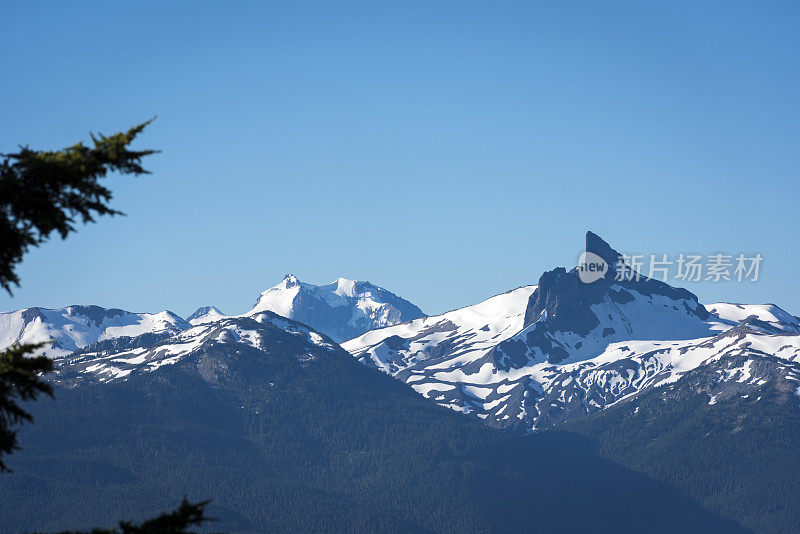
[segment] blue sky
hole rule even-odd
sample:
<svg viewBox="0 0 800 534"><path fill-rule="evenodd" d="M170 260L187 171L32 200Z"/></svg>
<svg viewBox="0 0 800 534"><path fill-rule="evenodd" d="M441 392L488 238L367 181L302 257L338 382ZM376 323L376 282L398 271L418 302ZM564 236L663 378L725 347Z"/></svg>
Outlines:
<svg viewBox="0 0 800 534"><path fill-rule="evenodd" d="M523 284L535 283L543 270L575 264L587 229L593 229L621 251L636 253L761 253L764 259L758 283L687 284L704 301L774 302L799 315L797 240L800 154L800 6L794 2L458 2L411 3L167 2L9 2L3 8L0 152L14 151L19 143L50 150L88 139L88 131L113 132L158 115L136 146L163 150L146 161L152 176L107 178L116 195L112 205L128 214L85 227L66 241L56 239L25 257L15 297L0 296L0 309L85 303L143 311L170 309L185 316L201 305L215 304L228 314L247 311L259 293L290 272L307 282L326 283L340 276L372 281L413 301L429 314L460 307Z"/></svg>

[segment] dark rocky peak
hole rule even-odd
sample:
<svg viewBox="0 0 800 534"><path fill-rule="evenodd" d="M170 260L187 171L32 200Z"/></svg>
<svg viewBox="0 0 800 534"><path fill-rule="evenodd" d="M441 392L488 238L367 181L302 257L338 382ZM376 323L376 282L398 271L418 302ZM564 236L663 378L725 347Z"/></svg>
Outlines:
<svg viewBox="0 0 800 534"><path fill-rule="evenodd" d="M693 303L687 306L685 302L675 306L701 319L706 319L709 315L706 309L698 303L697 297L687 289L675 288L661 281L655 280L635 272L625 279L617 280L617 268L622 255L596 234L590 231L586 235L586 252L595 254L606 262L608 269L604 276L590 283L581 280L577 267L569 271L561 267L545 273L540 277L538 287L530 298L526 311L524 323L526 327L538 320L544 311L550 329L554 331L569 331L585 335L597 326L600 322L591 309L592 305L601 303L607 300L617 304L624 304L636 299L632 291L648 296L660 295L678 301L684 300Z"/></svg>
<svg viewBox="0 0 800 534"><path fill-rule="evenodd" d="M610 269L614 269L618 263L621 255L609 245L609 244L596 234L587 230L586 239L585 251L595 254L603 259L608 265Z"/></svg>

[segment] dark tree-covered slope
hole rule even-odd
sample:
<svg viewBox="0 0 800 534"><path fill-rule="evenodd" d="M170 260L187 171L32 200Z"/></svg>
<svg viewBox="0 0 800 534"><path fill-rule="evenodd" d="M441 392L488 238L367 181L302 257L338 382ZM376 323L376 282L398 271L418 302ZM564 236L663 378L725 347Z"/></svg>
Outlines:
<svg viewBox="0 0 800 534"><path fill-rule="evenodd" d="M736 532L737 524L710 513L676 491L596 456L591 440L562 433L549 433L527 438L501 433L428 402L402 383L363 366L338 347L299 347L275 330L263 330L262 350L228 337L200 346L174 363L107 383L63 380L55 392L55 400L32 405L36 423L19 434L23 448L9 465L15 472L0 478L0 524L4 533L111 525L121 518L140 519L175 505L185 495L191 500L212 499L208 514L220 518L211 528L226 531L466 531L615 532L664 531Z"/></svg>
<svg viewBox="0 0 800 534"><path fill-rule="evenodd" d="M655 389L628 403L565 425L564 428L597 440L601 455L643 474L666 483L703 503L710 509L736 520L757 532L797 532L800 528L800 401L797 394L799 384L786 360L764 355L749 368L750 375L763 378L757 382L722 380L734 368L743 368L748 356L730 356L694 370L672 385Z"/></svg>

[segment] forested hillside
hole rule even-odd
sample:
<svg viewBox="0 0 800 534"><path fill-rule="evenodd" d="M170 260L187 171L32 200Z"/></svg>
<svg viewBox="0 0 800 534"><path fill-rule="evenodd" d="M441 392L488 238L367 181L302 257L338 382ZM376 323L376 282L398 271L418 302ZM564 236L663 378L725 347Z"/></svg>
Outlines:
<svg viewBox="0 0 800 534"><path fill-rule="evenodd" d="M675 491L596 456L591 440L556 432L526 438L500 432L426 401L400 382L360 365L341 350L315 352L304 358L267 354L244 344L220 343L153 371L118 382L57 388L55 398L33 405L36 422L19 435L24 448L10 461L15 473L0 477L0 522L8 532L110 525L120 518L140 518L172 506L185 494L191 499L212 499L210 514L219 518L213 530L242 531L260 530L435 531L439 532L537 530L635 532L644 528L672 532L701 528L709 532L733 532L737 525L712 514Z"/></svg>
<svg viewBox="0 0 800 534"><path fill-rule="evenodd" d="M674 385L656 389L630 402L561 427L597 440L602 456L669 485L694 498L716 512L735 519L754 531L780 533L797 531L800 526L800 435L800 399L796 396L797 382L784 378L767 381L756 390L740 385L740 391L730 388L725 393L714 396L707 394L716 381L724 361L692 371ZM781 359L766 356L760 365L771 365L774 373L780 372L786 365Z"/></svg>

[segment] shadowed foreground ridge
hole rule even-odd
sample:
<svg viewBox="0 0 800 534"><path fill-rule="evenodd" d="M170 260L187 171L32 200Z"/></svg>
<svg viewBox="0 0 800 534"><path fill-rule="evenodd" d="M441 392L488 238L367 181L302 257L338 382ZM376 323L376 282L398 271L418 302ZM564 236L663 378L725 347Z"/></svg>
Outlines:
<svg viewBox="0 0 800 534"><path fill-rule="evenodd" d="M591 440L563 433L548 433L528 439L502 434L428 402L399 382L361 365L340 349L319 347L298 358L293 346L264 351L231 340L201 349L170 365L120 381L56 388L56 400L35 405L36 424L20 435L25 449L13 457L13 474L0 478L0 490L5 497L0 516L5 531L16 532L110 525L122 516L134 520L163 509L185 494L191 500L212 499L208 514L219 519L212 529L237 532L286 530L415 531L505 531L530 528L567 531L635 532L644 527L671 533L700 527L707 532L735 532L738 526L707 511L675 491L595 456Z"/></svg>

